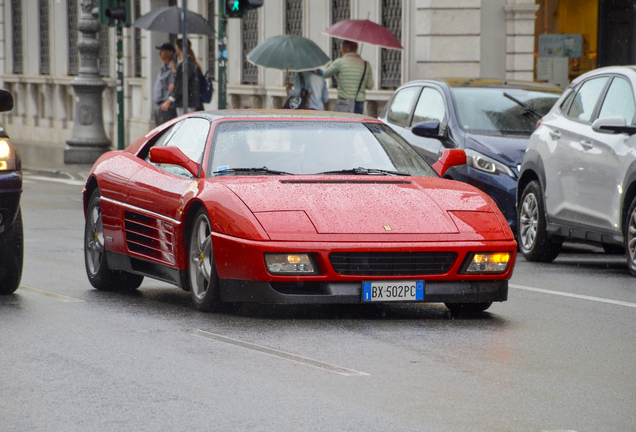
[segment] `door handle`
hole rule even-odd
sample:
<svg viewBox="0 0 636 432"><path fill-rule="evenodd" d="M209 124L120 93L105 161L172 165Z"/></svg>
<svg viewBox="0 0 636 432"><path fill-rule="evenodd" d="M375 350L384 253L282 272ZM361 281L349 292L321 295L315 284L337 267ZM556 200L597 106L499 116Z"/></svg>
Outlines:
<svg viewBox="0 0 636 432"><path fill-rule="evenodd" d="M581 140L580 143L585 150L589 150L593 148L593 144L592 141L588 140Z"/></svg>
<svg viewBox="0 0 636 432"><path fill-rule="evenodd" d="M554 139L559 139L561 138L561 134L560 131L556 130L550 130L549 135Z"/></svg>

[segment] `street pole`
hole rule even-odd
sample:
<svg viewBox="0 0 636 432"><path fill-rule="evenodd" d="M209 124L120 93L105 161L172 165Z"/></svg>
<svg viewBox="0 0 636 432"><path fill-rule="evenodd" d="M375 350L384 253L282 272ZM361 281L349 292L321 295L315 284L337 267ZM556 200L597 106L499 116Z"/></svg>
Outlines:
<svg viewBox="0 0 636 432"><path fill-rule="evenodd" d="M227 81L226 77L227 57L227 32L226 1L222 1L218 1L219 6L218 45L218 109L226 109L227 105Z"/></svg>
<svg viewBox="0 0 636 432"><path fill-rule="evenodd" d="M122 150L125 148L124 135L124 103L123 80L123 30L120 22L118 19L116 25L116 33L117 43L116 47L117 53L117 75L116 79L117 91L117 119L118 123L117 127L118 133L118 150Z"/></svg>
<svg viewBox="0 0 636 432"><path fill-rule="evenodd" d="M183 94L182 98L183 104L184 114L188 112L189 99L188 84L188 70L185 68L188 64L187 60L189 51L188 45L187 32L187 0L182 0L182 46L183 50L182 73L182 84Z"/></svg>

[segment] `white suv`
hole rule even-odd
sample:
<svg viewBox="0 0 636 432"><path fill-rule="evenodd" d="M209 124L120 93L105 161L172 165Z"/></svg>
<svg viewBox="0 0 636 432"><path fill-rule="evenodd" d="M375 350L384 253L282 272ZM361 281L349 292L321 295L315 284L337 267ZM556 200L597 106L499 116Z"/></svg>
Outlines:
<svg viewBox="0 0 636 432"><path fill-rule="evenodd" d="M636 66L602 68L587 73L574 80L548 114L539 122L536 130L531 137L521 165L517 193L517 210L520 250L528 261L550 262L555 259L564 240L601 244L607 252L618 252L624 248L631 273L636 275L636 105L635 100Z"/></svg>

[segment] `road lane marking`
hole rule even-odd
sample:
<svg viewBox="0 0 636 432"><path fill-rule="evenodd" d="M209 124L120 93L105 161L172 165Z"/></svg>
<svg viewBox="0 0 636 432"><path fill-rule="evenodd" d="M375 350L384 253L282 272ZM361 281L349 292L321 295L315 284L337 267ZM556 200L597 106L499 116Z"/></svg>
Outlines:
<svg viewBox="0 0 636 432"><path fill-rule="evenodd" d="M31 287L23 285L19 286L19 290L28 292L49 298L62 302L85 302L85 300L69 297L62 295L46 291Z"/></svg>
<svg viewBox="0 0 636 432"><path fill-rule="evenodd" d="M24 178L30 180L35 180L53 182L71 185L84 186L87 182L82 181L66 179L47 177L24 174Z"/></svg>
<svg viewBox="0 0 636 432"><path fill-rule="evenodd" d="M189 333L194 336L213 340L248 349L286 360L321 369L334 373L347 376L368 376L369 374L362 372L338 366L286 352L239 340L200 330L194 330Z"/></svg>
<svg viewBox="0 0 636 432"><path fill-rule="evenodd" d="M590 296L569 293L543 289L513 284L509 284L509 287L524 290L556 295L593 301L636 308L636 303L632 303L608 299Z"/></svg>

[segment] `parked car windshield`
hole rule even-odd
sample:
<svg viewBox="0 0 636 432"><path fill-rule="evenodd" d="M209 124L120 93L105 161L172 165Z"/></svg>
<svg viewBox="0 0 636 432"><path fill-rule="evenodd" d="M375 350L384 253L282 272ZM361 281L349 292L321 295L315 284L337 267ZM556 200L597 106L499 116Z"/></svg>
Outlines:
<svg viewBox="0 0 636 432"><path fill-rule="evenodd" d="M538 118L527 109L504 94L505 93L536 111L542 116L548 113L560 96L560 92L546 92L517 89L477 88L451 88L455 100L457 117L461 128L469 133L488 135L515 135L530 136L535 128Z"/></svg>
<svg viewBox="0 0 636 432"><path fill-rule="evenodd" d="M296 174L300 175L325 174L389 175L403 174L413 176L437 177L436 172L397 134L384 124L346 121L224 121L217 126L208 171L216 175L239 175Z"/></svg>

